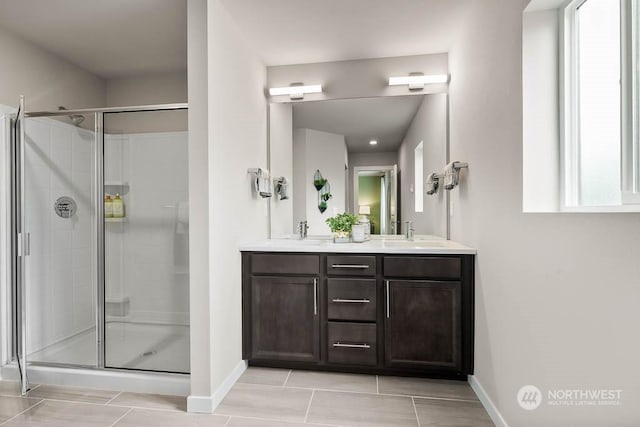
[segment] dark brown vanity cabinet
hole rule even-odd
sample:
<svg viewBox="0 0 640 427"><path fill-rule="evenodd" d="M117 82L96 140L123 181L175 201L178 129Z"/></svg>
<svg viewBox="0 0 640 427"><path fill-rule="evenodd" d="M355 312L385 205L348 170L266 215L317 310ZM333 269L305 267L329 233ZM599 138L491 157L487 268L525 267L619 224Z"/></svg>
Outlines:
<svg viewBox="0 0 640 427"><path fill-rule="evenodd" d="M386 280L386 291L389 296L388 308L386 310L385 346L386 364L391 367L442 368L461 369L461 301L460 282L446 282L419 280Z"/></svg>
<svg viewBox="0 0 640 427"><path fill-rule="evenodd" d="M387 366L400 368L437 369L457 372L467 370L471 364L472 342L468 339L473 336L471 315L474 307L470 304L473 295L463 268L471 269L464 258L435 256L425 257L403 256L384 256L384 273L386 302L385 313L385 360Z"/></svg>
<svg viewBox="0 0 640 427"><path fill-rule="evenodd" d="M317 369L351 372L429 376L462 379L473 372L473 271L474 255L305 254L243 252L243 355L251 365Z"/></svg>
<svg viewBox="0 0 640 427"><path fill-rule="evenodd" d="M320 360L320 347L319 343L320 323L318 296L319 289L319 255L288 255L257 254L249 258L249 264L244 278L245 284L243 292L245 318L252 320L243 324L244 357L250 360L259 360L309 362L316 362Z"/></svg>

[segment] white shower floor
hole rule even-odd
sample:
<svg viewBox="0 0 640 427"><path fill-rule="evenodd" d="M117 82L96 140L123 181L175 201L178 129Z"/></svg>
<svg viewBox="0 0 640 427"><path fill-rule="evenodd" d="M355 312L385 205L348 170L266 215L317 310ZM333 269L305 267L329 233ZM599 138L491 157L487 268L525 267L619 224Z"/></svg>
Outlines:
<svg viewBox="0 0 640 427"><path fill-rule="evenodd" d="M105 331L106 367L171 372L189 373L189 326L143 323L115 322L107 322ZM56 363L86 366L96 366L96 331L93 329L79 334L27 356L30 362Z"/></svg>

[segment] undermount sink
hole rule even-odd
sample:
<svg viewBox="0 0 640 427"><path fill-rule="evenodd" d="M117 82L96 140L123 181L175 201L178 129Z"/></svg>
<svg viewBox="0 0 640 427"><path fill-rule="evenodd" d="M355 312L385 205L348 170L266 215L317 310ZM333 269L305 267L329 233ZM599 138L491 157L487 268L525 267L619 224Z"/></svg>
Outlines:
<svg viewBox="0 0 640 427"><path fill-rule="evenodd" d="M385 241L384 244L385 247L394 248L392 247L403 248L421 248L440 247L444 247L444 243L441 241L424 241L416 240L418 241L396 240L389 241Z"/></svg>

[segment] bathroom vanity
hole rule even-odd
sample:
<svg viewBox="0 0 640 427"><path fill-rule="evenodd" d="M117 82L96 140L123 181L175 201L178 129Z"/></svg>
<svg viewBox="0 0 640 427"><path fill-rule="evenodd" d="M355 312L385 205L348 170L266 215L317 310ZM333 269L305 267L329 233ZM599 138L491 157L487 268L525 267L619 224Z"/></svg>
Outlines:
<svg viewBox="0 0 640 427"><path fill-rule="evenodd" d="M242 246L243 290L243 358L254 366L338 371L359 373L407 375L462 379L473 373L474 313L474 264L475 250L446 240L408 242L397 239L372 241L364 243L336 244L321 240L289 240L281 239Z"/></svg>

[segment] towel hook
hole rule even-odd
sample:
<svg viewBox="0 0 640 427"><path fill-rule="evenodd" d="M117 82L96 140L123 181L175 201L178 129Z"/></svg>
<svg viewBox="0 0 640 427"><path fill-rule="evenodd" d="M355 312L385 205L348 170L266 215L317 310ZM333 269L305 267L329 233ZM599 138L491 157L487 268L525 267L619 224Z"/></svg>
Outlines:
<svg viewBox="0 0 640 427"><path fill-rule="evenodd" d="M247 173L256 176L253 180L255 190L257 194L264 198L268 198L272 196L271 189L271 184L268 171L264 170L260 168L248 168Z"/></svg>

